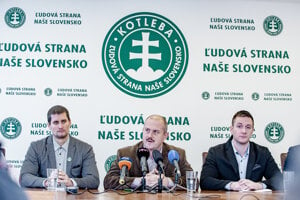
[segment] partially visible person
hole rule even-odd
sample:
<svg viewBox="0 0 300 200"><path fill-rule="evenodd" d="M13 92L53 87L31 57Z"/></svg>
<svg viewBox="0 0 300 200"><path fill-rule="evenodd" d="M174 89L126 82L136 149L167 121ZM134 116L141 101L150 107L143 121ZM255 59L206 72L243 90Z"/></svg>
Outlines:
<svg viewBox="0 0 300 200"><path fill-rule="evenodd" d="M19 187L15 181L14 182L8 172L7 166L3 157L3 154L0 153L0 199L3 200L26 200L28 199L22 188ZM1 142L0 144L0 149L1 147Z"/></svg>
<svg viewBox="0 0 300 200"><path fill-rule="evenodd" d="M185 150L171 145L169 145L164 142L168 137L167 124L165 117L158 115L151 115L146 118L143 129L143 140L132 146L122 148L117 151L117 159L113 163L110 169L107 173L104 179L104 189L114 189L118 187L121 189L128 186L131 188L136 188L142 185L142 172L139 157L138 159L137 153L138 149L143 147L149 150L150 154L149 158L147 160L147 166L148 171L145 177L146 186L151 187L158 183L159 175L157 168L157 165L153 158L152 153L154 150L158 150L162 154L165 174L161 176L163 180L162 182L163 186L170 188L174 186L175 180L175 167L168 160L168 153L170 150L174 150L178 152L179 156L179 167L182 174L178 184L184 187L186 186L186 181L185 172L192 169L190 165L186 159ZM132 165L128 175L125 178L126 183L123 187L119 187L120 169L118 163L122 157L128 157L132 159Z"/></svg>
<svg viewBox="0 0 300 200"><path fill-rule="evenodd" d="M288 152L284 165L284 171L293 171L298 175L300 175L300 145L294 145L296 146L291 146L288 151Z"/></svg>
<svg viewBox="0 0 300 200"><path fill-rule="evenodd" d="M48 126L52 133L53 134L45 138L31 143L22 166L20 174L20 184L24 187L35 187L40 188L48 186L47 177L47 168L55 168L59 169L59 182L67 187L74 186L81 188L95 189L99 187L99 175L92 146L69 135L70 125L71 127L71 121L68 110L64 107L60 105L57 105L50 108L47 114Z"/></svg>
<svg viewBox="0 0 300 200"><path fill-rule="evenodd" d="M299 187L300 183L300 145L294 145L296 146L291 146L288 151L286 159L284 165L283 171L293 171L294 173L294 183L287 188L288 191L286 195L286 199L291 200L298 200L300 195Z"/></svg>
<svg viewBox="0 0 300 200"><path fill-rule="evenodd" d="M210 148L201 172L200 183L201 190L231 190L236 191L268 189L275 190L282 190L282 175L279 168L267 147L262 146L250 141L250 139L254 131L254 120L251 114L248 111L242 110L234 114L230 128L231 136L227 142Z"/></svg>
<svg viewBox="0 0 300 200"><path fill-rule="evenodd" d="M2 163L6 162L5 159L4 150L1 146L1 142L0 145L0 164L2 160Z"/></svg>

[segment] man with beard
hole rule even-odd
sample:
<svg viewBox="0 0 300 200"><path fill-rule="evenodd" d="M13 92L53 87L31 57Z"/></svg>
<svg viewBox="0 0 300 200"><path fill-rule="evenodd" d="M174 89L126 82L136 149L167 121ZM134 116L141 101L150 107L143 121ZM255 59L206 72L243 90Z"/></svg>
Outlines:
<svg viewBox="0 0 300 200"><path fill-rule="evenodd" d="M270 152L267 147L262 146L250 141L250 139L254 131L254 120L251 114L246 110L239 111L233 116L230 131L232 135L226 143L220 144L209 149L207 157L202 169L200 181L200 186L202 190L225 190L242 191L266 189L267 188L273 190L282 190L282 175Z"/></svg>
<svg viewBox="0 0 300 200"><path fill-rule="evenodd" d="M58 179L58 183L67 187L75 186L82 188L96 189L99 185L99 175L92 146L69 135L70 125L71 127L71 121L68 110L64 107L60 105L56 105L49 109L47 114L48 126L52 133L52 135L40 140L31 143L22 166L20 174L20 182L21 186L26 187L42 188L48 186L47 175L47 168L54 168L59 169Z"/></svg>
<svg viewBox="0 0 300 200"><path fill-rule="evenodd" d="M146 186L151 187L155 186L158 182L159 178L159 172L157 169L157 165L154 159L152 154L155 149L161 153L164 167L164 174L161 175L162 182L162 186L170 188L175 185L175 168L172 163L168 162L168 151L173 150L178 151L179 157L178 165L180 169L181 175L180 179L176 182L180 185L184 187L186 186L186 181L185 172L192 169L189 163L187 162L185 152L183 149L170 145L169 145L164 142L168 137L167 124L165 117L158 115L151 115L146 118L143 129L143 140L135 145L122 148L117 151L117 158L112 164L110 169L107 173L104 179L104 189L114 189L116 188L123 189L127 187L132 188L136 188L142 185L142 178L143 174L141 165L140 160L137 154L140 149L146 149L146 152L149 152L149 156L146 162L147 166L147 173L144 177ZM125 184L121 186L119 182L120 176L120 169L118 165L119 161L124 157L130 158L132 161L131 167L128 174L125 178Z"/></svg>

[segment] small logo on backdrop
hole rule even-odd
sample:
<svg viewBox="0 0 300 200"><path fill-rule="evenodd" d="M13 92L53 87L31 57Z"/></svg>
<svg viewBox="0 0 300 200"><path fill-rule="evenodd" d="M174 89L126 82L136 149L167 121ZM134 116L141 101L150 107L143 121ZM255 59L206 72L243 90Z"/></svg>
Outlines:
<svg viewBox="0 0 300 200"><path fill-rule="evenodd" d="M210 97L210 93L206 91L202 93L202 97L204 100L208 100Z"/></svg>
<svg viewBox="0 0 300 200"><path fill-rule="evenodd" d="M46 88L44 91L45 96L51 96L53 92L51 88Z"/></svg>
<svg viewBox="0 0 300 200"><path fill-rule="evenodd" d="M252 96L252 100L256 101L259 100L259 96L260 97L258 93L254 92L253 94L252 92L251 98Z"/></svg>
<svg viewBox="0 0 300 200"><path fill-rule="evenodd" d="M20 27L25 23L26 17L25 13L22 9L17 7L13 7L8 10L7 11L5 14L5 21L8 26L12 28L18 28Z"/></svg>
<svg viewBox="0 0 300 200"><path fill-rule="evenodd" d="M276 143L280 142L283 138L285 133L284 129L281 124L280 124L276 122L270 122L266 127L264 132L267 140L272 143Z"/></svg>
<svg viewBox="0 0 300 200"><path fill-rule="evenodd" d="M111 167L112 163L116 160L117 156L115 155L111 155L113 156L109 156L106 160L104 164L104 167L106 171L107 173Z"/></svg>
<svg viewBox="0 0 300 200"><path fill-rule="evenodd" d="M4 119L1 124L1 132L4 137L8 139L14 139L18 137L20 135L22 128L21 124L19 120L13 117L9 117L9 118Z"/></svg>
<svg viewBox="0 0 300 200"><path fill-rule="evenodd" d="M145 98L151 98L163 95L175 87L180 81L184 75L187 67L188 59L188 50L185 38L176 25L168 19L155 13L142 12L129 15L121 19L110 29L105 38L102 49L102 58L105 71L111 82L119 89L123 92L134 97Z"/></svg>
<svg viewBox="0 0 300 200"><path fill-rule="evenodd" d="M266 33L272 36L274 36L278 35L282 32L283 28L283 24L281 20L281 19L276 16L269 16L264 20L263 25L264 29Z"/></svg>

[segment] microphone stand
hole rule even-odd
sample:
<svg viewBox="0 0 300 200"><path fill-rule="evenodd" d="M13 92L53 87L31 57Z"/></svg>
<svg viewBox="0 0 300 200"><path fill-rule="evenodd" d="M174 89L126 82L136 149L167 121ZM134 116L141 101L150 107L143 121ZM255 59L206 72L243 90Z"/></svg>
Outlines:
<svg viewBox="0 0 300 200"><path fill-rule="evenodd" d="M179 188L183 190L187 190L188 189L184 187L179 184L178 183L180 177L179 172L178 174L176 168L175 171L175 180L174 185L170 190L170 192L172 192L176 190L176 188Z"/></svg>
<svg viewBox="0 0 300 200"><path fill-rule="evenodd" d="M159 173L158 186L158 193L162 193L162 189L163 187L161 175L162 173L161 167L159 167Z"/></svg>
<svg viewBox="0 0 300 200"><path fill-rule="evenodd" d="M146 172L142 172L142 174L141 185L140 185L133 190L138 192L136 193L149 193L148 186L146 184L146 180L145 178Z"/></svg>
<svg viewBox="0 0 300 200"><path fill-rule="evenodd" d="M175 171L175 183L173 184L177 185L178 184L179 174L178 175L177 171Z"/></svg>
<svg viewBox="0 0 300 200"><path fill-rule="evenodd" d="M163 189L167 191L170 191L168 190L170 189L165 186L163 186L162 178L161 177L163 172L164 172L162 168L160 167L158 167L159 176L158 181L158 183L153 186L150 191L152 191L156 189L157 187L157 193L162 193L162 191Z"/></svg>
<svg viewBox="0 0 300 200"><path fill-rule="evenodd" d="M145 174L143 171L142 176L142 181L141 179L142 186L141 184L142 187L142 189L141 187L142 191L146 191L146 183Z"/></svg>

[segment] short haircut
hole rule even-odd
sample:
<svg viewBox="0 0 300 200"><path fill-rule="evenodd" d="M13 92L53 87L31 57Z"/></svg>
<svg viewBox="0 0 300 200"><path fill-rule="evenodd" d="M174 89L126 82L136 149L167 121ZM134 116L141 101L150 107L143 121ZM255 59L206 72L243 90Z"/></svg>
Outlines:
<svg viewBox="0 0 300 200"><path fill-rule="evenodd" d="M145 122L149 119L151 119L158 120L162 122L164 127L164 131L167 132L168 128L168 125L165 117L157 114L153 114L153 115L148 116L145 121Z"/></svg>
<svg viewBox="0 0 300 200"><path fill-rule="evenodd" d="M68 120L70 121L69 111L64 106L58 105L54 105L56 106L51 107L48 112L47 114L47 118L49 125L51 122L51 115L58 114L66 113Z"/></svg>
<svg viewBox="0 0 300 200"><path fill-rule="evenodd" d="M251 119L253 123L253 128L254 126L254 121L253 116L250 114L251 113L245 110L241 110L236 113L234 115L232 119L232 125L233 127L236 118L239 117L247 117L251 118Z"/></svg>

